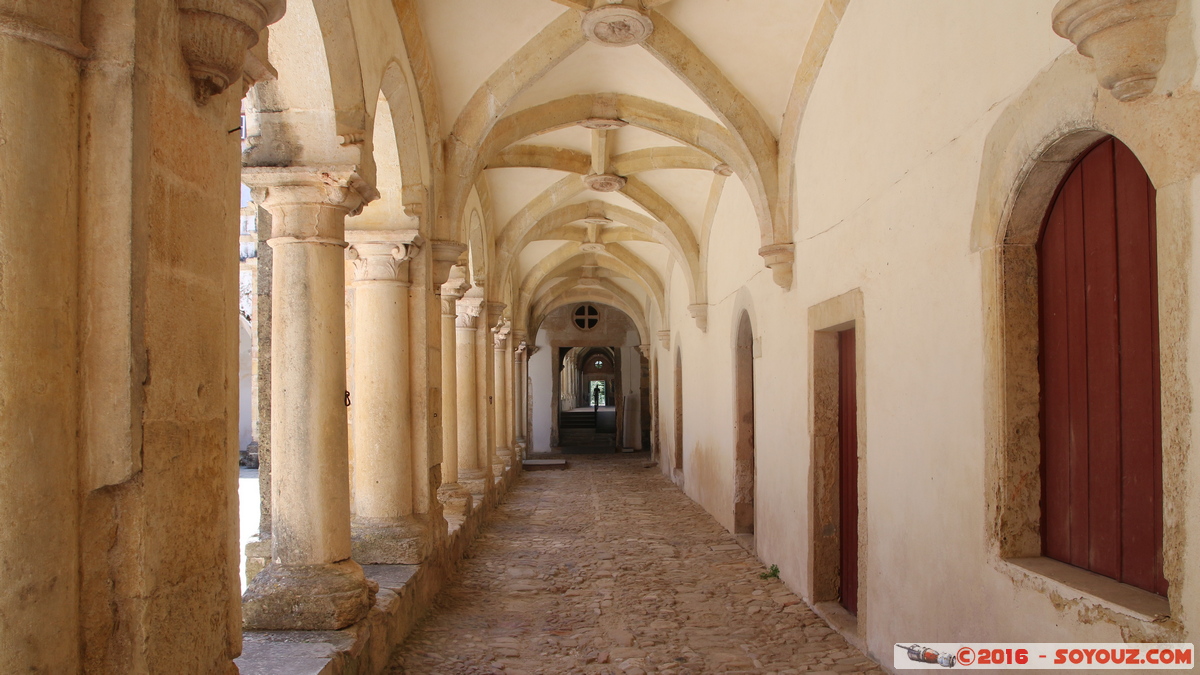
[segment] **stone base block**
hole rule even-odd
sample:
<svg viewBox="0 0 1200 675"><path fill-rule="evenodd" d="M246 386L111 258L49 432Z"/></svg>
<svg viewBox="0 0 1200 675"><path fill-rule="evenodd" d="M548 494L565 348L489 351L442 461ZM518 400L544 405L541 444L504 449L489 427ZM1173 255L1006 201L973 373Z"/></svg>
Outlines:
<svg viewBox="0 0 1200 675"><path fill-rule="evenodd" d="M382 523L372 522L353 522L352 527L352 536L351 549L353 559L362 564L421 564L429 554L432 546L430 529L424 519L414 515L399 521Z"/></svg>
<svg viewBox="0 0 1200 675"><path fill-rule="evenodd" d="M268 538L260 538L248 542L245 549L246 559L246 581L248 585L270 562L272 554L272 540Z"/></svg>
<svg viewBox="0 0 1200 675"><path fill-rule="evenodd" d="M473 507L472 495L465 487L458 483L449 483L439 487L437 493L438 499L443 505L445 516L464 516L469 514Z"/></svg>
<svg viewBox="0 0 1200 675"><path fill-rule="evenodd" d="M243 597L243 625L248 630L340 630L364 618L373 606L378 585L366 579L359 564L350 560L324 565L286 565L270 564L251 581Z"/></svg>

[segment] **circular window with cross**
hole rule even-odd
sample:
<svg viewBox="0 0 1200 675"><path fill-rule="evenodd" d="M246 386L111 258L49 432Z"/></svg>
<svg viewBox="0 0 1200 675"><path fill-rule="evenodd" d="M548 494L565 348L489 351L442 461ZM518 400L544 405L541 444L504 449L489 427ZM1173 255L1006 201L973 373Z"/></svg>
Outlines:
<svg viewBox="0 0 1200 675"><path fill-rule="evenodd" d="M591 330L599 323L599 314L598 309L593 305L587 303L576 308L574 312L574 324L581 330Z"/></svg>

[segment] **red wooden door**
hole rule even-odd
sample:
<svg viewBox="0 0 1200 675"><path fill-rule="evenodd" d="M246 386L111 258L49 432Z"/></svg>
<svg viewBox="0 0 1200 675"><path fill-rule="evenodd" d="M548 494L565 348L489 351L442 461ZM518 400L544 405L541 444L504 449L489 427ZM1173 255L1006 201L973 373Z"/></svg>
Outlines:
<svg viewBox="0 0 1200 675"><path fill-rule="evenodd" d="M1039 245L1041 318L1043 489L1043 549L1045 555L1165 596L1167 585L1162 573L1162 492L1155 213L1155 189L1131 150L1111 137L1089 151L1066 178L1048 214Z"/></svg>
<svg viewBox="0 0 1200 675"><path fill-rule="evenodd" d="M839 355L839 481L841 533L840 540L840 593L841 603L851 614L856 614L858 606L858 452L855 330L851 329L838 333Z"/></svg>

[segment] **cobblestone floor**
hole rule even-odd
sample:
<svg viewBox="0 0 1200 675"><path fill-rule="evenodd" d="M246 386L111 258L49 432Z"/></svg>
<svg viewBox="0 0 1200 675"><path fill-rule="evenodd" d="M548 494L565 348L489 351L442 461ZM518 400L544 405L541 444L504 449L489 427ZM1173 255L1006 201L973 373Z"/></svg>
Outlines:
<svg viewBox="0 0 1200 675"><path fill-rule="evenodd" d="M392 657L392 675L588 673L618 675L649 673L883 673L880 668L833 631L777 579L760 579L764 567L736 543L733 537L654 468L644 468L646 456L572 456L570 470L525 473L461 565L459 577L443 591L434 610Z"/></svg>

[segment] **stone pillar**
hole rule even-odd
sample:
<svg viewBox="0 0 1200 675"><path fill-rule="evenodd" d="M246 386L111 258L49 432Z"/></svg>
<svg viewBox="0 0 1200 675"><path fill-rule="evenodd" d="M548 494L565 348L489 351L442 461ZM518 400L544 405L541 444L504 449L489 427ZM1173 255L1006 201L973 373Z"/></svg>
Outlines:
<svg viewBox="0 0 1200 675"><path fill-rule="evenodd" d="M474 287L456 303L457 312L456 327L456 364L458 420L457 432L459 481L479 501L487 493L486 464L480 450L481 440L487 437L481 434L480 409L486 411L486 407L481 408L477 360L478 324L483 302L481 289Z"/></svg>
<svg viewBox="0 0 1200 675"><path fill-rule="evenodd" d="M451 271L449 280L440 287L441 318L442 400L442 413L443 483L437 492L447 514L461 516L471 511L472 501L469 491L460 483L459 428L459 414L460 400L458 392L457 373L460 356L457 348L459 340L457 323L459 299L463 296L467 286L465 267L455 266ZM473 371L473 353L468 353L472 360L471 366Z"/></svg>
<svg viewBox="0 0 1200 675"><path fill-rule="evenodd" d="M0 332L0 560L4 583L0 587L0 672L74 673L79 671L79 505L80 499L78 350L80 235L77 180L79 161L80 60L88 51L78 42L80 2L0 2L0 117L4 128L0 151ZM117 400L88 401L108 416L117 406Z"/></svg>
<svg viewBox="0 0 1200 675"><path fill-rule="evenodd" d="M375 586L367 581L360 566L350 559L351 545L346 398L344 271L344 219L376 194L351 170L290 167L246 169L242 179L261 193L256 200L271 213L273 258L272 301L272 561L249 585L243 601L244 625L250 629L285 630L339 630L363 618L372 606Z"/></svg>
<svg viewBox="0 0 1200 675"><path fill-rule="evenodd" d="M345 256L354 262L354 397L350 405L354 420L354 514L352 530L352 556L360 563L389 564L419 564L427 556L431 545L428 527L414 515L414 456L412 444L409 326L409 260L419 246L417 231L356 230L346 233L350 244Z"/></svg>
<svg viewBox="0 0 1200 675"><path fill-rule="evenodd" d="M514 421L516 438L515 443L519 451L519 459L524 459L528 444L528 381L527 369L528 347L524 333L520 332L515 335L513 339L518 342L515 350L513 366L514 371L515 417Z"/></svg>
<svg viewBox="0 0 1200 675"><path fill-rule="evenodd" d="M479 402L478 417L479 436L478 447L481 467L487 476L495 476L495 455L494 450L496 442L494 375L493 363L494 345L494 334L490 329L498 319L505 306L503 303L486 302L480 312L479 323L480 329L476 333L478 398ZM489 491L493 482L489 481Z"/></svg>
<svg viewBox="0 0 1200 675"><path fill-rule="evenodd" d="M512 452L509 434L510 428L508 410L509 391L506 385L508 378L506 364L508 360L507 345L511 324L507 318L501 317L493 331L494 335L493 378L495 429L495 462L494 471L498 476L505 466L511 464Z"/></svg>
<svg viewBox="0 0 1200 675"><path fill-rule="evenodd" d="M517 454L516 439L517 434L515 418L516 398L514 362L515 358L515 346L516 340L511 337L506 340L504 366L504 376L505 405L504 416L506 430L505 439L510 458L516 458Z"/></svg>

